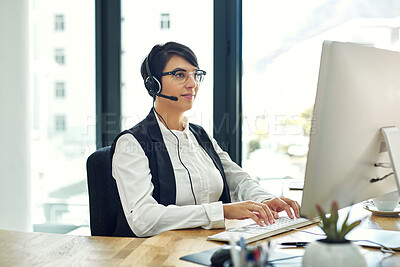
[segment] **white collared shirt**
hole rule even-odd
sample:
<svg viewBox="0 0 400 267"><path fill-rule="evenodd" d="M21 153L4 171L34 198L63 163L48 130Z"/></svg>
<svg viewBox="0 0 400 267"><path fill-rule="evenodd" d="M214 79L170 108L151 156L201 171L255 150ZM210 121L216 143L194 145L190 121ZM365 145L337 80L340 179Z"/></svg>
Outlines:
<svg viewBox="0 0 400 267"><path fill-rule="evenodd" d="M152 196L154 187L151 181L151 174L148 159L136 138L130 134L124 134L117 141L112 163L112 174L116 181L123 209L129 225L133 232L139 237L152 236L169 230L200 227L207 229L224 227L223 204L219 200L223 190L223 181L221 175L212 160L198 142L193 134L189 129L187 118L183 131L172 130L176 137L164 126L156 116L174 171L176 183L176 204L167 206L158 203ZM215 139L210 137L214 148L221 160L231 195L232 201L252 200L260 202L273 197L259 186L260 185L230 159L229 155L220 148ZM188 173L182 163L189 170L194 192L198 205L195 206ZM176 136L179 140L181 164L178 155L178 144Z"/></svg>

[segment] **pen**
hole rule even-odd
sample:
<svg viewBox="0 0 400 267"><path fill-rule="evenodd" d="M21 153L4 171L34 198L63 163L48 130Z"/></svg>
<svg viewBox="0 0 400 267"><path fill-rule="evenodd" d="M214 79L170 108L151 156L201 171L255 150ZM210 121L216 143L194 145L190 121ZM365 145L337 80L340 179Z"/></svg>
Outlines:
<svg viewBox="0 0 400 267"><path fill-rule="evenodd" d="M247 257L245 241L243 237L240 237L239 243L240 245L240 259L239 266L241 267L245 265L246 261L246 257Z"/></svg>
<svg viewBox="0 0 400 267"><path fill-rule="evenodd" d="M236 236L234 235L232 235L230 239L230 251L231 259L234 267L235 266L239 266L239 255L237 250L236 249Z"/></svg>
<svg viewBox="0 0 400 267"><path fill-rule="evenodd" d="M283 242L281 243L280 244L280 245L287 246L305 247L308 243L309 242Z"/></svg>

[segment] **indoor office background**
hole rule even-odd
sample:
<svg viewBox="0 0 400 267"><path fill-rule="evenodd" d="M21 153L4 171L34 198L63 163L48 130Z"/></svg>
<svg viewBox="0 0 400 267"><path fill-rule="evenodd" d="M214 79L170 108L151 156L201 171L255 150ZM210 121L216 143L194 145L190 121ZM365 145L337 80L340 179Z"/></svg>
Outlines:
<svg viewBox="0 0 400 267"><path fill-rule="evenodd" d="M140 64L154 44L172 40L186 44L197 54L201 68L208 72L193 109L186 114L192 122L203 125L244 169L266 189L278 195L283 194L290 184L301 183L304 177L313 106L316 89L322 40L332 40L364 43L386 48L399 50L400 2L396 0L310 0L304 1L284 0L280 1L264 0L206 0L202 1L184 0L113 1L99 0L0 0L0 116L1 120L0 143L2 149L0 164L0 228L9 229L64 233L89 225L88 198L86 183L86 158L98 148L109 144L120 130L130 128L142 119L150 110L152 102L145 89L139 72Z"/></svg>

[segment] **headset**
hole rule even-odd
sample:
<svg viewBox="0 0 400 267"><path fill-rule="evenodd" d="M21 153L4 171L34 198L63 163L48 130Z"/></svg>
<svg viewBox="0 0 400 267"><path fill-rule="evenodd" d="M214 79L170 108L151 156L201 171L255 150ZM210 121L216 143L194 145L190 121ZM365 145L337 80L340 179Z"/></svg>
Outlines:
<svg viewBox="0 0 400 267"><path fill-rule="evenodd" d="M148 75L148 76L145 80L144 84L149 94L150 95L155 99L156 95L173 101L177 101L178 99L177 97L173 96L169 96L162 94L161 93L162 88L161 84L156 77L154 77L151 73L149 65L149 60L148 55L145 60L146 71Z"/></svg>

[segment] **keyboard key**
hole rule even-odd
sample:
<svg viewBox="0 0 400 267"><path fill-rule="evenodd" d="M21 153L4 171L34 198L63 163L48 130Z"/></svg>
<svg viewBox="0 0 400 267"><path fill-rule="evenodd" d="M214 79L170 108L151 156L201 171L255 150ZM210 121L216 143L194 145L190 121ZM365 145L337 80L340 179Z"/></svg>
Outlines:
<svg viewBox="0 0 400 267"><path fill-rule="evenodd" d="M266 225L262 227L255 223L254 223L239 227L230 229L211 236L208 236L208 240L221 241L225 242L229 242L233 234L238 238L243 237L247 243L253 242L262 239L275 235L288 231L292 230L294 228L298 228L315 223L315 221L310 220L302 218L298 218L292 219L286 216L278 218L274 224Z"/></svg>

